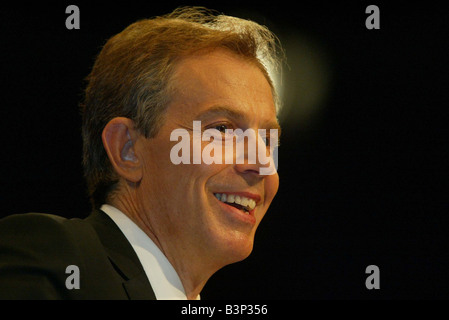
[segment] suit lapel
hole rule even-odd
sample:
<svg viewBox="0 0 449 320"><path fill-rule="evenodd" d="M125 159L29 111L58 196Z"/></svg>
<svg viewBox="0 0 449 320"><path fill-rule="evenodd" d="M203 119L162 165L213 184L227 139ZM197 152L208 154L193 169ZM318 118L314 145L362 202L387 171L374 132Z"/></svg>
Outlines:
<svg viewBox="0 0 449 320"><path fill-rule="evenodd" d="M128 280L123 283L124 288L127 293L130 300L156 300L155 295L152 289L147 277L145 273L141 273L140 275Z"/></svg>
<svg viewBox="0 0 449 320"><path fill-rule="evenodd" d="M148 299L156 300L155 295L142 266L134 250L131 245L118 227L107 214L100 210L96 210L85 220L93 226L106 251L113 266L123 279L123 287L130 299Z"/></svg>

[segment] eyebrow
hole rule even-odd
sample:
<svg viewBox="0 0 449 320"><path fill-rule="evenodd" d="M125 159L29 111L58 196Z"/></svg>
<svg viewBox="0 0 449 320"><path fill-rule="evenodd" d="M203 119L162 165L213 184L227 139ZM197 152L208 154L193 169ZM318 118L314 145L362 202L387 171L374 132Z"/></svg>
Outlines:
<svg viewBox="0 0 449 320"><path fill-rule="evenodd" d="M245 118L245 114L239 111L234 110L229 107L221 105L219 105L210 108L196 115L195 119L200 120L204 120L210 117L218 115L222 115L231 118L235 120L242 120ZM268 122L265 129L278 129L278 137L282 136L281 135L281 128L277 120Z"/></svg>

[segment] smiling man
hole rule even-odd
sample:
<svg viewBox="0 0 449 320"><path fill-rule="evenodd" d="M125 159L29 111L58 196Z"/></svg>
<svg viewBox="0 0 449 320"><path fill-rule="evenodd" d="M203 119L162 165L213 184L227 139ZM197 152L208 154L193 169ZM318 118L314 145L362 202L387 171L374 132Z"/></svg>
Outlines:
<svg viewBox="0 0 449 320"><path fill-rule="evenodd" d="M124 299L198 299L206 282L220 268L246 258L252 251L255 233L278 189L279 179L277 172L262 175L261 170L266 164L248 161L248 150L244 155L245 161L236 161L237 155L233 152L233 159L219 163L173 163L170 156L176 142L171 137L176 130L183 129L194 139L194 123L201 120L201 130L214 129L222 139L219 143L235 139L229 130L280 130L277 120L278 100L269 70L276 60L276 41L274 35L264 27L252 22L222 15L211 15L207 10L183 7L166 16L136 22L108 41L100 53L88 78L85 101L82 105L85 174L94 209L88 219L66 219L51 215L31 214L10 216L0 223L0 296L10 298ZM68 289L66 268L69 264L79 267L80 282L79 289ZM260 137L256 137L258 147L270 154L273 149ZM215 141L202 141L195 145L202 150ZM190 156L195 153L193 142Z"/></svg>

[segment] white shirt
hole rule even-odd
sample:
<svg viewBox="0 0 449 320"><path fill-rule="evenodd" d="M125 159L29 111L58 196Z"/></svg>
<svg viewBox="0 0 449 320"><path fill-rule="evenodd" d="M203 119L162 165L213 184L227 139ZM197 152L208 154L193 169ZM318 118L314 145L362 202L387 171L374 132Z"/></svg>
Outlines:
<svg viewBox="0 0 449 320"><path fill-rule="evenodd" d="M139 259L142 265L155 294L157 300L187 300L186 294L180 278L173 267L163 253L156 245L131 219L118 209L110 205L103 204L100 209L106 213L117 225L131 244ZM201 297L198 295L197 300Z"/></svg>

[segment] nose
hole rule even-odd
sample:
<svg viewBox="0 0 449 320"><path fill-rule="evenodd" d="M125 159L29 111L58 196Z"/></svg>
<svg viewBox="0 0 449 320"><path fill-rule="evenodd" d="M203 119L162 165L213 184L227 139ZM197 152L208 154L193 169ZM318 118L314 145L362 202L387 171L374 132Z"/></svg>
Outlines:
<svg viewBox="0 0 449 320"><path fill-rule="evenodd" d="M263 177L267 175L277 174L277 136L272 138L270 135L270 145L267 147L267 143L263 137L265 137L264 130L259 130L257 135L253 129L248 129L243 133L236 136L235 168L239 173L251 174Z"/></svg>

